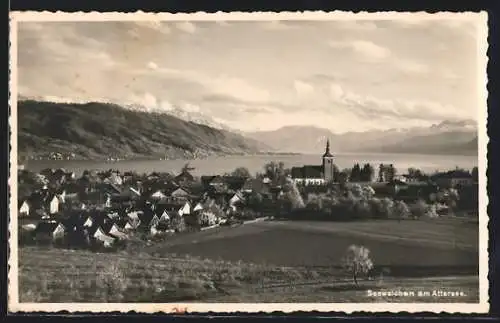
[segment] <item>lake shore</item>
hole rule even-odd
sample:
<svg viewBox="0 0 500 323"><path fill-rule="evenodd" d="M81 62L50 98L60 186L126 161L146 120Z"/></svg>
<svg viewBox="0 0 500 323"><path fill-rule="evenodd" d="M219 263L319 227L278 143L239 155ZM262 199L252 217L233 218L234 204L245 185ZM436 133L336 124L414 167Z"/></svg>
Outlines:
<svg viewBox="0 0 500 323"><path fill-rule="evenodd" d="M193 175L215 175L230 172L239 167L245 167L253 174L257 172L262 172L262 166L271 161L282 161L286 168L307 165L321 165L321 156L310 154L267 154L215 156L199 159L173 159L169 160L151 159L137 159L113 161L100 160L35 160L23 162L25 169L33 171L40 171L46 168L64 168L69 171L74 171L77 175L88 169L102 170L115 169L123 171L135 171L141 173L147 173L155 171L178 173L187 162L194 168ZM437 170L448 170L456 167L471 169L479 164L477 156L436 155L401 154L357 153L336 153L334 162L339 169L350 168L356 163L369 163L375 167L381 164L392 164L403 174L409 167L414 167L426 172L433 172Z"/></svg>

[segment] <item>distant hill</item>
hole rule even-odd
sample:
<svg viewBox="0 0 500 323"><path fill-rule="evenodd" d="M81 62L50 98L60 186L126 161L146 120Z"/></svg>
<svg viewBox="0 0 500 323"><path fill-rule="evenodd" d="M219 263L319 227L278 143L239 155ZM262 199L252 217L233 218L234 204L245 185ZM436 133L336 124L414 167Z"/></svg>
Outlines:
<svg viewBox="0 0 500 323"><path fill-rule="evenodd" d="M311 126L287 126L273 131L267 131L244 133L244 135L255 140L264 142L275 149L280 151L306 153L316 153L325 149L325 143L327 138L333 139L334 135L330 130ZM336 141L332 141L332 149L339 148L335 146Z"/></svg>
<svg viewBox="0 0 500 323"><path fill-rule="evenodd" d="M427 127L416 127L403 129L376 130L361 132L352 132L336 134L327 129L310 126L300 126L284 127L274 131L256 132L244 134L252 139L264 141L275 149L306 153L317 153L322 152L325 146L326 138L330 138L332 152L375 152L398 153L441 154L453 154L474 155L478 154L477 141L477 127L474 121L446 121Z"/></svg>
<svg viewBox="0 0 500 323"><path fill-rule="evenodd" d="M113 104L102 103L68 104L27 100L18 102L18 153L22 156L44 156L51 152L57 152L65 154L73 153L79 158L105 158L109 156L124 158L151 157L186 158L194 158L212 155L245 154L271 150L268 146L256 141L228 131L182 120L167 114L152 113L129 110Z"/></svg>

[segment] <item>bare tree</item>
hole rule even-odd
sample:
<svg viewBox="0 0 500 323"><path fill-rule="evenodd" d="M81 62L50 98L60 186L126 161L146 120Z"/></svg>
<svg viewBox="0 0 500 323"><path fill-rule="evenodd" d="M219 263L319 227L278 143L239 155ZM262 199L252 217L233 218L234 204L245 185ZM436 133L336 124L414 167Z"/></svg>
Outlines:
<svg viewBox="0 0 500 323"><path fill-rule="evenodd" d="M355 285L358 286L358 280L359 275L366 274L373 268L373 263L369 256L370 250L363 246L352 245L348 247L345 255L342 259L342 266L346 272L352 275Z"/></svg>

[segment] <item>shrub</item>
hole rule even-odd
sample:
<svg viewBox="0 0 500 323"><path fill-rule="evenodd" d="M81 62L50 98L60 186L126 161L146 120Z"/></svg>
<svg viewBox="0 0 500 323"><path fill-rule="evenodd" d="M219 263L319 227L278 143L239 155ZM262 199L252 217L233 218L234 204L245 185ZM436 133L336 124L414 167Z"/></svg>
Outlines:
<svg viewBox="0 0 500 323"><path fill-rule="evenodd" d="M396 201L393 206L392 213L398 220L403 219L404 219L410 216L411 214L410 210L407 205L404 201Z"/></svg>
<svg viewBox="0 0 500 323"><path fill-rule="evenodd" d="M431 204L433 205L429 205L426 211L425 216L431 218L435 218L440 216L437 213L437 209L435 204Z"/></svg>
<svg viewBox="0 0 500 323"><path fill-rule="evenodd" d="M411 207L411 213L414 218L419 218L425 216L427 212L428 208L428 204L424 201L420 199Z"/></svg>
<svg viewBox="0 0 500 323"><path fill-rule="evenodd" d="M200 225L203 226L212 226L216 224L217 224L217 218L215 214L211 212L207 211L203 211L199 216Z"/></svg>
<svg viewBox="0 0 500 323"><path fill-rule="evenodd" d="M177 232L184 232L186 229L186 224L184 218L180 216L174 216L171 221L172 229L176 231Z"/></svg>

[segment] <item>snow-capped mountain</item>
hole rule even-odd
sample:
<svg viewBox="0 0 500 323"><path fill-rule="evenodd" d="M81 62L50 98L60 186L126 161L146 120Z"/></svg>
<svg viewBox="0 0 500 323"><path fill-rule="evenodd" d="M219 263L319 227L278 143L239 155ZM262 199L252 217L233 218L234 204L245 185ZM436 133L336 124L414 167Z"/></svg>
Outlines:
<svg viewBox="0 0 500 323"><path fill-rule="evenodd" d="M327 138L330 139L332 151L358 151L420 153L438 153L442 152L457 153L473 153L477 146L477 123L472 120L451 121L447 120L427 127L416 127L381 130L372 130L356 132L350 132L339 134L334 133L329 130L311 126L288 126L272 131L246 133L245 135L256 140L262 141L279 150L308 153L312 151L317 152L323 150Z"/></svg>
<svg viewBox="0 0 500 323"><path fill-rule="evenodd" d="M217 118L204 113L201 110L198 106L186 103L180 106L176 105L160 106L147 107L143 105L134 104L124 105L125 108L132 110L153 113L159 113L171 115L176 117L185 121L192 122L198 124L208 126L217 129L229 131L236 132L235 130L225 125L222 121Z"/></svg>

